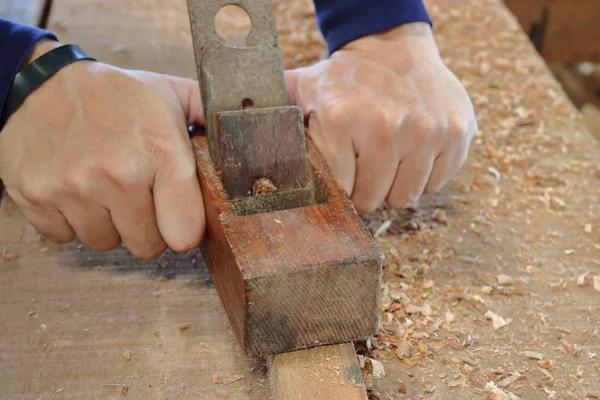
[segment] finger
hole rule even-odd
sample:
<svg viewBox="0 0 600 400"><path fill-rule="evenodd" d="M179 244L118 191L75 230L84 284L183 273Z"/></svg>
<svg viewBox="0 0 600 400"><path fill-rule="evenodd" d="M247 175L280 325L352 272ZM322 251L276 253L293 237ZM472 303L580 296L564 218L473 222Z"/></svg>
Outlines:
<svg viewBox="0 0 600 400"><path fill-rule="evenodd" d="M458 150L443 153L435 162L431 176L425 188L424 193L428 194L435 193L443 188L457 173L466 160L468 153L468 147L462 147Z"/></svg>
<svg viewBox="0 0 600 400"><path fill-rule="evenodd" d="M80 242L95 251L100 252L106 251L116 248L120 243L120 237L112 221L111 216L108 210L99 205L79 200L71 200L63 206L59 206L59 209L73 228Z"/></svg>
<svg viewBox="0 0 600 400"><path fill-rule="evenodd" d="M299 70L289 70L285 72L286 88L288 95L288 97L290 104L302 107L301 102L301 98L299 93L298 86Z"/></svg>
<svg viewBox="0 0 600 400"><path fill-rule="evenodd" d="M202 102L199 83L194 80L170 76L166 76L179 98L187 119L187 125L189 126L195 124L203 126L205 121Z"/></svg>
<svg viewBox="0 0 600 400"><path fill-rule="evenodd" d="M338 139L338 135L333 135L331 130L327 131L315 117L309 119L308 134L313 141L316 147L326 160L327 164L331 171L333 176L337 181L349 197L352 193L355 182L356 164L355 152L351 140L342 140Z"/></svg>
<svg viewBox="0 0 600 400"><path fill-rule="evenodd" d="M153 187L154 200L158 225L161 234L168 246L175 251L186 251L198 246L204 236L205 228L205 222L203 200L196 171L195 161L192 150L191 146L183 150L181 156L173 157L158 168Z"/></svg>
<svg viewBox="0 0 600 400"><path fill-rule="evenodd" d="M165 251L166 245L159 230L157 221L153 196L150 190L145 187L128 187L124 189L121 187L121 196L117 197L110 205L111 214L113 222L120 236L122 241L130 252L137 257L144 259L152 259L157 257Z"/></svg>
<svg viewBox="0 0 600 400"><path fill-rule="evenodd" d="M352 195L352 199L358 212L372 212L384 202L394 181L400 158L398 147L394 142L391 135L377 135L379 132L374 131L372 135L355 135L369 141L362 143L357 143L357 147L360 149L356 161L357 165L356 174L356 179ZM374 140L375 136L379 136L379 139ZM369 126L377 126L375 123ZM383 127L382 131L387 128Z"/></svg>
<svg viewBox="0 0 600 400"><path fill-rule="evenodd" d="M466 121L456 118L449 124L451 143L435 162L432 174L427 184L424 192L428 194L437 192L443 188L458 172L467 159L471 141L477 129L477 124L476 120Z"/></svg>
<svg viewBox="0 0 600 400"><path fill-rule="evenodd" d="M49 240L56 243L67 243L73 240L75 236L75 232L66 219L59 211L54 208L49 207L43 208L34 205L29 202L17 191L6 188L7 193L19 207L23 213L25 217L36 230L36 231Z"/></svg>
<svg viewBox="0 0 600 400"><path fill-rule="evenodd" d="M386 199L387 204L394 208L415 208L424 191L432 172L435 159L427 149L422 151L418 151L410 155L402 161L398 167L394 181L389 194Z"/></svg>

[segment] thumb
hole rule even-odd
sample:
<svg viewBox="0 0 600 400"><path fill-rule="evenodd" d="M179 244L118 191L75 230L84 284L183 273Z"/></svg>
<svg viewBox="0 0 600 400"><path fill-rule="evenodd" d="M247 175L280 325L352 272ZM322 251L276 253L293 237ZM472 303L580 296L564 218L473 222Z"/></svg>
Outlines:
<svg viewBox="0 0 600 400"><path fill-rule="evenodd" d="M299 78L300 70L297 69L293 70L289 70L285 71L285 75L286 87L290 104L290 105L302 107L300 103L301 99L300 98L298 87Z"/></svg>
<svg viewBox="0 0 600 400"><path fill-rule="evenodd" d="M170 76L169 79L169 83L179 98L187 119L187 125L205 125L205 120L199 82L195 80Z"/></svg>

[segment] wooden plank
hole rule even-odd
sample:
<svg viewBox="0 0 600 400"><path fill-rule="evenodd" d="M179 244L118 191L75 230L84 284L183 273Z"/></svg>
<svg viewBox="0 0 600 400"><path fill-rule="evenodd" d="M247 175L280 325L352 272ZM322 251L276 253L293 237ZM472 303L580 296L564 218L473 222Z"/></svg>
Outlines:
<svg viewBox="0 0 600 400"><path fill-rule="evenodd" d="M310 161L314 170L314 181L316 204L305 207L244 215L239 215L229 200L209 154L206 137L195 137L195 144L200 180L204 198L207 222L207 236L202 246L204 258L240 343L249 354L268 355L310 347L319 344L332 344L367 338L376 332L382 255L340 186L334 182L323 160L309 142L307 146Z"/></svg>
<svg viewBox="0 0 600 400"><path fill-rule="evenodd" d="M0 210L0 344L0 398L18 400L30 398L109 399L123 398L142 399L174 398L186 400L223 398L217 394L229 393L229 399L241 400L249 396L256 400L268 398L269 389L261 387L262 361L247 358L236 343L218 296L204 271L198 251L177 255L170 254L156 261L142 261L131 256L123 248L99 255L73 244L58 247L45 241L27 224L11 199L5 199Z"/></svg>
<svg viewBox="0 0 600 400"><path fill-rule="evenodd" d="M46 6L49 5L49 0L3 0L0 4L0 17L6 18L21 23L36 26L43 25L43 19L46 12Z"/></svg>
<svg viewBox="0 0 600 400"><path fill-rule="evenodd" d="M185 0L166 2L155 0L122 1L118 0L90 0L83 3L76 0L57 0L53 6L48 25L51 30L57 33L60 39L67 43L78 43L88 52L100 61L125 68L147 70L196 79L196 71L187 8Z"/></svg>
<svg viewBox="0 0 600 400"><path fill-rule="evenodd" d="M552 62L567 62L600 61L600 8L597 0L503 0L509 9L516 15L524 29L529 34L533 30L540 34L534 40L540 44L538 49L545 59ZM538 25L547 17L547 22L545 26ZM547 12L547 16L543 18L544 10Z"/></svg>
<svg viewBox="0 0 600 400"><path fill-rule="evenodd" d="M270 381L273 400L367 400L367 394L364 382L353 344L346 343L338 345L324 346L277 355L272 358L270 370Z"/></svg>
<svg viewBox="0 0 600 400"><path fill-rule="evenodd" d="M29 398L126 399L199 399L260 400L269 398L269 388L260 381L266 378L263 360L248 358L237 343L217 293L202 265L199 252L167 256L153 262L141 262L120 249L100 255L78 247L76 243L65 246L55 246L41 239L23 218L12 201L5 196L0 209L0 351L0 398L14 400ZM144 69L192 77L195 72L185 1L166 2L149 0L131 2L105 1L55 0L49 27L66 43L77 43L103 61L123 67Z"/></svg>
<svg viewBox="0 0 600 400"><path fill-rule="evenodd" d="M578 114L516 22L499 0L426 0L436 25L436 38L444 59L472 94L481 131L474 140L470 158L458 176L442 193L425 198L416 213L380 212L367 216L372 229L392 223L377 239L386 254L381 311L383 328L367 344L356 343L362 352L385 363L386 375L368 386L373 398L507 398L486 388L520 372L520 379L501 389L525 399L582 398L600 395L597 355L600 341L594 329L600 325L600 309L592 277L598 274L598 244L600 240L600 190L598 164L600 153ZM0 247L23 256L6 262L0 255L0 344L2 355L0 385L3 399L48 398L119 398L121 388L113 384L138 382L125 398L223 399L214 392L228 390L230 400L268 400L265 369L244 357L236 343L214 287L183 274L165 282L145 278L148 272L171 272L168 259L128 273L108 272L114 262L126 263L113 253L101 256L81 250L82 258L70 247L46 246L14 210L0 209ZM122 66L195 76L185 1L56 0L53 23L64 41L79 43L106 61ZM275 1L285 66L292 67L308 64L322 57L325 51L316 29L311 0ZM212 376L219 371L226 378L244 372L244 380L230 384L212 384ZM496 331L485 315L488 309L512 322ZM524 351L540 352L555 367L541 371L538 360L526 358ZM408 314L408 304L431 306L431 315ZM189 340L168 328L191 321ZM531 124L517 125L520 111L535 110ZM498 286L495 275L502 273L515 277L512 286ZM131 362L120 364L123 352L136 344ZM169 336L149 337L145 330L157 326ZM153 322L139 325L135 317L143 314ZM34 307L39 317L27 317ZM143 361L135 357L143 351Z"/></svg>

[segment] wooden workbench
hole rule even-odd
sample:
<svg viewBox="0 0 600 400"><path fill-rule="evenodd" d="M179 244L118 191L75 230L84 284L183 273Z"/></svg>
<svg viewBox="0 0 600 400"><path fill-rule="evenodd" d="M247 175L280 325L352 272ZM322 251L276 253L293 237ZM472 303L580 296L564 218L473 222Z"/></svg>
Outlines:
<svg viewBox="0 0 600 400"><path fill-rule="evenodd" d="M360 354L381 361L387 375L367 378L374 399L512 399L590 399L600 395L600 288L594 290L594 275L600 284L600 148L586 131L578 115L514 19L499 0L429 0L428 4L435 21L437 40L446 61L462 80L474 99L481 130L475 139L467 166L442 193L427 198L415 214L385 210L365 217L386 253L381 332L369 342L357 344ZM0 399L245 399L269 399L264 363L246 358L236 344L224 312L195 252L180 255L166 254L157 261L136 261L122 249L97 255L74 244L59 247L45 242L27 225L11 201L3 199L0 216ZM102 61L121 66L194 77L194 64L185 1L55 0L48 25L66 42L76 42ZM285 62L288 67L311 63L324 56L322 41L315 27L309 1L275 1Z"/></svg>

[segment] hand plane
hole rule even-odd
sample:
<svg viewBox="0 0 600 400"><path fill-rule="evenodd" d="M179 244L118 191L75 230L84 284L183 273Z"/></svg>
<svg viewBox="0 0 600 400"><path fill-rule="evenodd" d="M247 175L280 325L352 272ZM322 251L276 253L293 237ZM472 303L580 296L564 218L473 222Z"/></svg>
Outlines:
<svg viewBox="0 0 600 400"><path fill-rule="evenodd" d="M204 198L207 223L207 232L201 250L215 286L240 344L248 354L265 356L322 345L340 343L367 338L375 334L378 327L379 297L383 256L347 195L335 180L325 160L305 134L303 110L289 104L272 0L187 0L197 71L204 107L206 136L193 138L199 178ZM243 8L250 17L251 29L242 46L231 46L216 32L215 17L221 8L232 4Z"/></svg>

